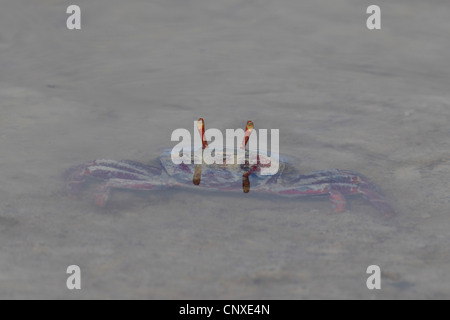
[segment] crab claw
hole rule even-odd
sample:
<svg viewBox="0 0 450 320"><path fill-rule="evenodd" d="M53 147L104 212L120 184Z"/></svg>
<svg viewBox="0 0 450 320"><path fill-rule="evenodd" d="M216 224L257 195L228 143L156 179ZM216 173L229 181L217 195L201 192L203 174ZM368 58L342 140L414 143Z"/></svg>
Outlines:
<svg viewBox="0 0 450 320"><path fill-rule="evenodd" d="M331 189L330 191L329 189L330 200L334 209L334 212L333 210L332 214L336 214L344 212L346 209L346 201L343 195L339 191Z"/></svg>
<svg viewBox="0 0 450 320"><path fill-rule="evenodd" d="M108 201L110 192L110 188L106 186L109 183L105 183L105 184L100 185L97 187L97 191L94 195L93 199L95 204L100 207L104 207Z"/></svg>
<svg viewBox="0 0 450 320"><path fill-rule="evenodd" d="M108 193L98 193L94 195L94 202L97 206L102 207L104 207L108 201L109 195Z"/></svg>

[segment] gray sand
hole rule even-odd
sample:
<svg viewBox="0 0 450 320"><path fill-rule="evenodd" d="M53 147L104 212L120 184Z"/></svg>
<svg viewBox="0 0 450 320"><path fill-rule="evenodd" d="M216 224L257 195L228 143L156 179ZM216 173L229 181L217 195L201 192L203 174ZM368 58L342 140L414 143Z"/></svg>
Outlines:
<svg viewBox="0 0 450 320"><path fill-rule="evenodd" d="M0 12L0 299L94 298L295 299L331 298L374 299L450 298L450 215L450 121L449 6L446 1L376 1L382 7L382 30L370 32L365 26L367 6L374 2L353 0L281 1L122 0L72 1L82 8L82 31L66 30L66 4L56 0L34 1L3 1ZM348 168L363 173L378 184L399 214L388 221L362 198L351 198L347 212L330 216L330 202L323 200L297 200L261 197L254 195L171 191L145 194L115 193L106 209L97 208L88 197L78 200L65 196L60 175L69 167L95 158L130 159L146 162L156 159L161 149L174 146L169 137L175 128L190 128L197 117L205 117L208 128L241 128L250 118L258 128L280 128L280 152L296 157L295 167L302 172L331 168ZM82 291L69 291L66 287L66 267L73 264L82 267ZM366 267L379 264L383 273L381 291L366 289Z"/></svg>

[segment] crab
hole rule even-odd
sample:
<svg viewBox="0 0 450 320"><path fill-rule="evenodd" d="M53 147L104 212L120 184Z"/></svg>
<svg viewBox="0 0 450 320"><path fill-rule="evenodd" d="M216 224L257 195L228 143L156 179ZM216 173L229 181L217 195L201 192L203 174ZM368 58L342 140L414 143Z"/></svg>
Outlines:
<svg viewBox="0 0 450 320"><path fill-rule="evenodd" d="M253 122L248 121L245 132L245 138L240 148L245 150L246 159L243 164L227 163L227 159L236 159L237 155L236 149L223 149L224 164L198 164L174 163L172 150L165 150L159 157L159 166L146 164L129 160L101 160L90 161L71 168L65 172L66 190L71 194L77 196L89 182L97 182L96 190L93 196L95 203L99 206L105 206L113 191L121 189L136 190L162 190L172 188L181 188L195 190L230 192L256 193L287 197L309 197L328 196L334 209L332 213L340 213L346 210L346 196L360 195L367 200L370 204L387 217L392 217L394 211L379 190L377 186L364 176L354 171L337 169L331 169L302 174L298 174L286 157L280 156L277 173L270 175L262 175L260 170L274 159L245 149L253 128ZM208 148L208 144L205 138L204 121L201 117L198 121L198 127L202 143L202 149ZM250 164L248 160L253 157L258 159Z"/></svg>

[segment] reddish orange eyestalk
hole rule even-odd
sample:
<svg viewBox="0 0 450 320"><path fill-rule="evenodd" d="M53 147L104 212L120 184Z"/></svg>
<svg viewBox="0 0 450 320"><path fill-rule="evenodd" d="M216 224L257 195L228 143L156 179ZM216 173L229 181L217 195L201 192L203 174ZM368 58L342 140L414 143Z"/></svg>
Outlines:
<svg viewBox="0 0 450 320"><path fill-rule="evenodd" d="M205 125L204 120L203 118L199 118L197 122L197 126L202 142L202 149L206 149L208 146L205 135ZM193 178L193 184L196 185L200 185L201 180L202 166L203 165L199 164L195 166L195 170Z"/></svg>
<svg viewBox="0 0 450 320"><path fill-rule="evenodd" d="M246 146L248 142L250 136L254 128L254 125L252 121L248 121L246 126L245 135L241 148L241 149L245 149Z"/></svg>
<svg viewBox="0 0 450 320"><path fill-rule="evenodd" d="M202 148L204 149L208 147L208 144L206 140L205 133L205 126L204 119L200 117L197 123L198 131L199 131L202 142Z"/></svg>
<svg viewBox="0 0 450 320"><path fill-rule="evenodd" d="M242 143L241 149L245 149L251 134L254 128L254 125L252 121L248 121L246 126L244 139ZM249 177L255 170L256 169L252 167L249 171L243 174L243 192L245 193L249 193L250 191L250 184Z"/></svg>

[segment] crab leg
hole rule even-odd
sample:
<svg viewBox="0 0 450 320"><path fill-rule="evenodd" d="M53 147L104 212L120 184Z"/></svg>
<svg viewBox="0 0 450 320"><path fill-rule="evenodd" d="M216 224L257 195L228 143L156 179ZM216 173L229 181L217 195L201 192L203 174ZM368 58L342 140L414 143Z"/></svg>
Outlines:
<svg viewBox="0 0 450 320"><path fill-rule="evenodd" d="M96 194L94 196L94 202L99 206L104 206L107 202L109 198L110 193L112 189L122 189L139 190L143 190L162 189L162 185L155 184L154 182L146 181L125 180L119 179L112 179L98 186Z"/></svg>
<svg viewBox="0 0 450 320"><path fill-rule="evenodd" d="M300 186L304 186L324 184L337 185L349 185L355 187L362 188L366 188L370 190L373 190L378 193L380 192L373 182L364 176L355 172L349 170L331 169L327 170L319 171L308 174L301 175L297 178L289 181L289 184Z"/></svg>
<svg viewBox="0 0 450 320"><path fill-rule="evenodd" d="M332 214L344 212L346 208L346 202L345 198L343 194L348 194L357 193L352 189L357 189L353 185L349 184L344 184L332 185L328 183L323 183L319 184L300 185L296 187L278 191L278 194L284 196L289 196L293 197L298 196L317 196L324 195L328 194L334 210Z"/></svg>
<svg viewBox="0 0 450 320"><path fill-rule="evenodd" d="M198 130L201 137L202 143L202 148L203 150L207 148L208 146L205 135L205 128L204 119L200 118L197 123ZM193 178L193 184L196 185L200 185L201 179L202 164L198 164L196 165L195 166L195 170Z"/></svg>
<svg viewBox="0 0 450 320"><path fill-rule="evenodd" d="M78 172L84 176L90 176L101 179L116 178L127 179L146 180L149 176L160 175L162 170L159 168L128 160L115 161L113 160L107 160L99 159L74 168L79 171Z"/></svg>
<svg viewBox="0 0 450 320"><path fill-rule="evenodd" d="M316 196L328 194L334 209L333 213L339 213L345 211L346 205L346 201L343 195L361 195L388 218L394 214L394 211L383 196L378 191L375 187L368 187L373 184L366 182L359 185L355 183L351 183L333 182L335 183L325 182L327 183L308 184L304 184L291 188L280 190L276 193L283 196L289 196L293 197L298 196Z"/></svg>

